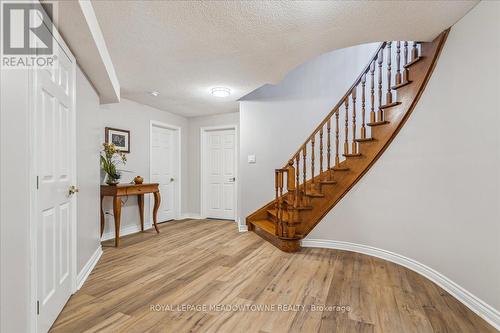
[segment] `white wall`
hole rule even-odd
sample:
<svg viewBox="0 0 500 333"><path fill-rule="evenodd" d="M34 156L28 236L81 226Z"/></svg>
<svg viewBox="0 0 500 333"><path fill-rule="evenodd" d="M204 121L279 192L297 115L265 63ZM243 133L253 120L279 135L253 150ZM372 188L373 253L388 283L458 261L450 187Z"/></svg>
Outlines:
<svg viewBox="0 0 500 333"><path fill-rule="evenodd" d="M28 71L17 69L8 70L2 69L0 81L0 192L0 314L0 332L28 332L30 325L30 288L30 265L30 255L28 246L30 237L29 220L30 190L30 174L29 125L29 110Z"/></svg>
<svg viewBox="0 0 500 333"><path fill-rule="evenodd" d="M239 196L240 210L239 214L241 223L245 222L245 217L274 198L274 169L282 167L344 94L364 68L378 46L378 43L357 46L327 53L300 66L286 76L282 82L275 86L267 85L244 97L240 103L240 187ZM256 164L247 164L248 154L256 154Z"/></svg>
<svg viewBox="0 0 500 333"><path fill-rule="evenodd" d="M419 261L443 274L500 311L500 105L498 97L500 90L500 3L483 1L453 27L432 77L421 99L409 120L390 147L375 165L338 205L324 218L308 237L346 241L385 249Z"/></svg>
<svg viewBox="0 0 500 333"><path fill-rule="evenodd" d="M100 226L99 197L100 199L100 171L99 164L100 138L102 130L100 122L98 121L100 112L99 107L99 97L79 67L77 65L76 76L76 132L77 150L77 184L80 190L77 196L77 269L79 275L82 270L98 248L101 246L99 234Z"/></svg>
<svg viewBox="0 0 500 333"><path fill-rule="evenodd" d="M100 113L101 143L104 142L104 128L109 127L130 130L130 143L131 151L127 156L128 162L123 168L134 173L122 173L121 182L129 182L137 175L142 175L147 183L149 180L150 162L149 157L150 121L153 120L181 127L181 191L182 201L181 214L187 211L189 198L188 187L189 178L187 166L188 156L187 152L188 142L188 122L186 118L163 111L122 98L121 103L101 105ZM130 197L122 207L121 224L121 230L136 226L140 226L138 207L136 197ZM145 226L151 226L150 195L145 195ZM114 221L112 215L106 215L105 233L114 233ZM112 214L112 198L106 197L104 201L104 209Z"/></svg>
<svg viewBox="0 0 500 333"><path fill-rule="evenodd" d="M231 125L239 125L239 112L231 113L189 118L189 144L187 148L188 154L189 190L188 211L189 215L197 216L201 213L200 190L201 164L200 159L201 155L200 148L200 131L202 127L209 127Z"/></svg>

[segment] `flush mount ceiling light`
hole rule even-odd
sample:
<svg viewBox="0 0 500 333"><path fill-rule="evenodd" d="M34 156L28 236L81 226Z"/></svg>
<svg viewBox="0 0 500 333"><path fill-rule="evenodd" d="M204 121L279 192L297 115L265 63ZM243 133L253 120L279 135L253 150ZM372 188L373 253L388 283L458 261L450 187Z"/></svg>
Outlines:
<svg viewBox="0 0 500 333"><path fill-rule="evenodd" d="M231 92L232 91L228 88L224 87L215 87L211 89L211 92L212 96L217 97L226 97L230 96Z"/></svg>
<svg viewBox="0 0 500 333"><path fill-rule="evenodd" d="M149 93L151 94L151 95L155 97L159 96L161 94L157 91L153 91Z"/></svg>

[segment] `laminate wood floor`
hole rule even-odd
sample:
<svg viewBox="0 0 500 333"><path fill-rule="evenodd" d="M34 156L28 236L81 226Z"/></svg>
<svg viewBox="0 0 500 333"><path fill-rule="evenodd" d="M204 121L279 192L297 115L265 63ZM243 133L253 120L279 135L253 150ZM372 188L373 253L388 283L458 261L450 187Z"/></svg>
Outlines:
<svg viewBox="0 0 500 333"><path fill-rule="evenodd" d="M251 332L398 332L495 332L497 331L438 286L414 272L395 264L376 258L351 252L325 249L306 249L294 254L283 253L251 232L239 233L233 222L212 220L183 220L161 224L159 236L152 230L122 238L120 249L115 249L110 241L103 243L104 254L83 286L69 301L53 326L51 332Z"/></svg>

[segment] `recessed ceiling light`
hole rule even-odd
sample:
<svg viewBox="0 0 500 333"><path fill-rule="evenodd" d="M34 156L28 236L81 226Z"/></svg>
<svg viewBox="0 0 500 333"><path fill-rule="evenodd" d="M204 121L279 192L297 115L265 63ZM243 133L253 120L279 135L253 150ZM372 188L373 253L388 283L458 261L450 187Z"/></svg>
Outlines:
<svg viewBox="0 0 500 333"><path fill-rule="evenodd" d="M155 97L159 96L161 94L157 91L153 91L149 93L151 94L151 95Z"/></svg>
<svg viewBox="0 0 500 333"><path fill-rule="evenodd" d="M226 97L230 96L231 92L232 91L228 88L224 87L215 87L211 89L211 92L212 96L217 97Z"/></svg>

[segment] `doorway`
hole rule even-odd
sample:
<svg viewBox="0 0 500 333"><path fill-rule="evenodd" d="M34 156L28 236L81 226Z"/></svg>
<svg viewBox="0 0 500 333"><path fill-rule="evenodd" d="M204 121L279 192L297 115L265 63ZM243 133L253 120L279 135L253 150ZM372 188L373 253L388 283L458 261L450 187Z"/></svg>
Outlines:
<svg viewBox="0 0 500 333"><path fill-rule="evenodd" d="M32 172L37 184L34 186L31 225L32 288L36 306L36 332L47 332L76 288L76 194L78 190L76 186L75 82L76 62L63 40L53 29L55 61L56 65L47 69L34 69L30 78L31 90L34 96L32 104L32 131L31 144L34 156Z"/></svg>
<svg viewBox="0 0 500 333"><path fill-rule="evenodd" d="M178 218L180 210L180 193L181 189L180 184L180 166L181 160L180 151L180 146L181 138L180 134L181 128L159 122L152 121L150 128L150 182L159 184L161 199L161 203L157 215L159 222L164 222Z"/></svg>
<svg viewBox="0 0 500 333"><path fill-rule="evenodd" d="M237 208L237 129L236 125L219 127L210 127L201 128L201 211L203 217L208 218L235 220Z"/></svg>

